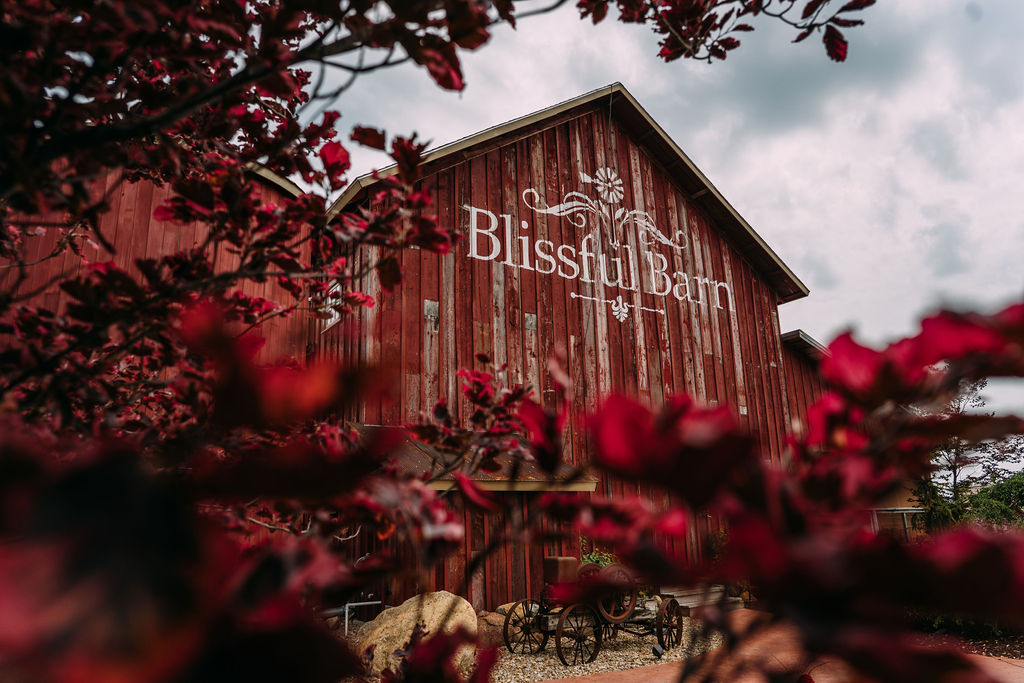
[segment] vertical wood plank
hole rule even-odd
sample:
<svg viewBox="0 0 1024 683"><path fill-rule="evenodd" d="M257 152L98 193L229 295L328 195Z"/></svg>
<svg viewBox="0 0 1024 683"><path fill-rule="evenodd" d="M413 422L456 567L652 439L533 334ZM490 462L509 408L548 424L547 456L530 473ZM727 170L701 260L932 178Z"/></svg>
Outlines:
<svg viewBox="0 0 1024 683"><path fill-rule="evenodd" d="M508 366L507 378L510 385L521 385L524 381L523 348L523 321L520 294L520 269L513 264L521 263L519 239L510 239L520 233L520 205L517 181L517 165L516 146L508 145L501 149L501 211L510 217L507 227L512 235L505 239L507 251L506 260L514 266L499 264L503 271L504 289L504 303L506 355Z"/></svg>

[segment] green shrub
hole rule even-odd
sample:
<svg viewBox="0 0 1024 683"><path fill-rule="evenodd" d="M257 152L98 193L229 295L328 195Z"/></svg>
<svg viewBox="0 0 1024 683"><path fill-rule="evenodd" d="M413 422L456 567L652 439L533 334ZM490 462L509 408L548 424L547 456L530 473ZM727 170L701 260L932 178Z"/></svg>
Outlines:
<svg viewBox="0 0 1024 683"><path fill-rule="evenodd" d="M590 541L587 537L579 536L580 558L581 564L590 563L596 564L603 567L618 562L617 557L612 553L604 551ZM590 550L586 550L589 546Z"/></svg>

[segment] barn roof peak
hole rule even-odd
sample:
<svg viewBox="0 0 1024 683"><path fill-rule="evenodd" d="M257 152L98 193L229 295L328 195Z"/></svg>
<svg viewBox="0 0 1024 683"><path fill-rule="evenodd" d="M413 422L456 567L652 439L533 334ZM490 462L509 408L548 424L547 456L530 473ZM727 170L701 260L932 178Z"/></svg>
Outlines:
<svg viewBox="0 0 1024 683"><path fill-rule="evenodd" d="M696 206L700 207L734 243L738 249L766 278L778 294L779 302L783 303L808 296L809 290L804 284L728 201L674 141L637 101L621 83L617 82L544 109L495 126L432 149L424 155L424 164L437 169L476 156L475 149L499 138L514 136L516 132L552 118L570 116L576 110L591 109L595 106L605 107L659 163ZM366 174L354 180L328 210L329 221L346 206L362 197L368 188L378 181L374 174ZM378 171L377 177L393 174L394 166Z"/></svg>

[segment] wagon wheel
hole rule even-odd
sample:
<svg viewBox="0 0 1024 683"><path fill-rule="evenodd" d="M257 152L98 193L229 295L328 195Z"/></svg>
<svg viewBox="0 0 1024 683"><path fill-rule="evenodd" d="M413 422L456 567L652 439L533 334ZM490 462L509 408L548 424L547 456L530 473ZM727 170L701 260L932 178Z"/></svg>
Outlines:
<svg viewBox="0 0 1024 683"><path fill-rule="evenodd" d="M601 566L592 562L587 562L580 565L577 571L577 579L581 584L597 576L601 570Z"/></svg>
<svg viewBox="0 0 1024 683"><path fill-rule="evenodd" d="M622 586L612 595L598 602L598 608L602 616L611 623L620 623L629 619L638 600L638 595L635 584L629 572L621 564L611 564L601 570L601 576L606 582Z"/></svg>
<svg viewBox="0 0 1024 683"><path fill-rule="evenodd" d="M679 645L682 641L683 629L683 610L674 598L666 601L658 612L656 626L656 633L659 644L667 651Z"/></svg>
<svg viewBox="0 0 1024 683"><path fill-rule="evenodd" d="M506 615L503 627L503 639L510 652L520 654L531 654L543 650L547 643L549 635L543 630L541 620L541 606L536 600L527 599L516 602Z"/></svg>
<svg viewBox="0 0 1024 683"><path fill-rule="evenodd" d="M578 603L568 606L563 610L556 629L556 650L559 658L566 666L593 662L600 649L602 638L602 623L596 611L589 605Z"/></svg>

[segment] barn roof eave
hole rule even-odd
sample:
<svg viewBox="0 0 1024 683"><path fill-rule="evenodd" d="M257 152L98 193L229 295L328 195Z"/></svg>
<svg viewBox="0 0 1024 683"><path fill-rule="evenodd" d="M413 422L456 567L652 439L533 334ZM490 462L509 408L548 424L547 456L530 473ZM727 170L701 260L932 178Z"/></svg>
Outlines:
<svg viewBox="0 0 1024 683"><path fill-rule="evenodd" d="M776 291L780 304L808 296L810 290L781 259L628 91L621 83L615 83L552 106L433 149L424 155L424 164L432 164L449 156L462 161L458 154L473 147L575 109L598 103L609 108L615 117L633 131L636 137L685 191L693 202L704 209L738 245L741 251L763 274ZM356 178L329 207L327 217L330 221L346 206L360 198L366 189L379 179L394 174L395 166Z"/></svg>
<svg viewBox="0 0 1024 683"><path fill-rule="evenodd" d="M828 348L807 333L801 329L795 329L782 334L780 338L782 343L815 360L820 360L824 357L830 355Z"/></svg>
<svg viewBox="0 0 1024 683"><path fill-rule="evenodd" d="M285 193L293 197L297 197L303 193L302 188L288 178L280 175L266 167L258 163L252 162L247 165L246 170L264 181L281 190Z"/></svg>

